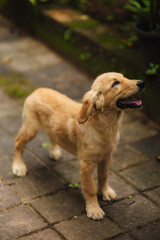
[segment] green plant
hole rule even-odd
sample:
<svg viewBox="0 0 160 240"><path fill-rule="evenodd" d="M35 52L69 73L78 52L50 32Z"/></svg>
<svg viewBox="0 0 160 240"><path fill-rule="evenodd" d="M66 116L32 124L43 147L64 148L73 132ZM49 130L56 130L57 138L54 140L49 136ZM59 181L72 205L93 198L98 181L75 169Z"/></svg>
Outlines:
<svg viewBox="0 0 160 240"><path fill-rule="evenodd" d="M133 15L132 15L134 20L142 19L143 18L148 20L149 21L149 25L150 31L155 32L160 32L159 16L160 10L160 1L158 0L128 0L129 4L125 5L125 8L131 11Z"/></svg>
<svg viewBox="0 0 160 240"><path fill-rule="evenodd" d="M29 2L33 5L35 5L37 2L37 0L29 0Z"/></svg>
<svg viewBox="0 0 160 240"><path fill-rule="evenodd" d="M79 59L83 61L89 60L91 58L91 54L88 52L83 52L79 54Z"/></svg>
<svg viewBox="0 0 160 240"><path fill-rule="evenodd" d="M70 40L71 36L71 30L69 29L65 31L64 34L64 39L66 40Z"/></svg>
<svg viewBox="0 0 160 240"><path fill-rule="evenodd" d="M76 184L68 184L68 187L71 188L78 188L78 183L74 183Z"/></svg>
<svg viewBox="0 0 160 240"><path fill-rule="evenodd" d="M45 148L47 148L51 145L47 142L43 142L45 143L42 143L42 147Z"/></svg>
<svg viewBox="0 0 160 240"><path fill-rule="evenodd" d="M150 63L150 68L146 70L146 74L149 75L153 75L157 74L157 72L160 68L160 64L158 64Z"/></svg>
<svg viewBox="0 0 160 240"><path fill-rule="evenodd" d="M115 19L115 17L113 13L109 13L106 17L106 20L110 22L114 21Z"/></svg>

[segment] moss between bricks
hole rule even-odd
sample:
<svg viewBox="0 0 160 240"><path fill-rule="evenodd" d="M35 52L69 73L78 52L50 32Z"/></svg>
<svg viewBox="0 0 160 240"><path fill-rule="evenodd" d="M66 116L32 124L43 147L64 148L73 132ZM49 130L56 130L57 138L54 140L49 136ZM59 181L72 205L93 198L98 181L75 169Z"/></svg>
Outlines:
<svg viewBox="0 0 160 240"><path fill-rule="evenodd" d="M96 20L92 19L84 21L74 21L70 23L66 24L69 26L73 28L88 29L89 28L90 29L96 27L94 26L98 26L98 22Z"/></svg>
<svg viewBox="0 0 160 240"><path fill-rule="evenodd" d="M9 73L1 75L0 76L0 85L9 96L14 98L18 100L22 105L24 101L27 96L37 88L37 86L31 82L30 81L29 79L23 78L25 77L18 73L13 72L15 73Z"/></svg>

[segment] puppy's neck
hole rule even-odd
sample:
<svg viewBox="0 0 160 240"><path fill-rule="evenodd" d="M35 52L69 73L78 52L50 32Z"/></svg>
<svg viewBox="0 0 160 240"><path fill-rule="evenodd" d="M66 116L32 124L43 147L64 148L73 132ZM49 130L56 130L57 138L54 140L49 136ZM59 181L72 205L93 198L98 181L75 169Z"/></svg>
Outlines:
<svg viewBox="0 0 160 240"><path fill-rule="evenodd" d="M121 122L122 117L123 115L123 111L116 111L113 109L108 109L107 111L103 112L96 116L100 119L105 119L106 123L108 123L109 121L110 125L114 125L120 122Z"/></svg>
<svg viewBox="0 0 160 240"><path fill-rule="evenodd" d="M89 118L87 122L86 122L88 126L92 126L98 129L104 130L110 128L114 128L116 132L119 129L121 122L123 114L123 111L107 110L109 111L102 112L98 111Z"/></svg>

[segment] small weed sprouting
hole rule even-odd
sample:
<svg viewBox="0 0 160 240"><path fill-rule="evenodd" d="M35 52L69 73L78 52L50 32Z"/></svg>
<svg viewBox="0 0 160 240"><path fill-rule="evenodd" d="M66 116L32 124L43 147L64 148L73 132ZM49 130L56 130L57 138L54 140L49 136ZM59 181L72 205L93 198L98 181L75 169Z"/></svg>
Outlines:
<svg viewBox="0 0 160 240"><path fill-rule="evenodd" d="M146 70L146 74L149 75L156 75L158 71L160 68L160 64L158 64L150 63L150 68Z"/></svg>
<svg viewBox="0 0 160 240"><path fill-rule="evenodd" d="M44 142L44 144L43 142L41 146L44 148L49 148L49 143L48 142Z"/></svg>
<svg viewBox="0 0 160 240"><path fill-rule="evenodd" d="M65 31L64 34L64 40L67 40L65 41L70 40L71 36L71 30L69 29Z"/></svg>
<svg viewBox="0 0 160 240"><path fill-rule="evenodd" d="M68 184L68 187L71 188L78 188L78 183L74 183L76 184Z"/></svg>

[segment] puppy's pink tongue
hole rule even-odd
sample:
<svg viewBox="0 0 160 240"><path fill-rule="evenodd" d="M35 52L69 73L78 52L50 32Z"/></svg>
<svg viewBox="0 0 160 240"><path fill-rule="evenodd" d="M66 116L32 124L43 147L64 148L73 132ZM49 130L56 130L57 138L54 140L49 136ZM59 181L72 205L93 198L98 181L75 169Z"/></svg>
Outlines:
<svg viewBox="0 0 160 240"><path fill-rule="evenodd" d="M142 105L142 101L140 100L127 100L129 99L125 100L125 104L134 104L138 106L141 106Z"/></svg>

